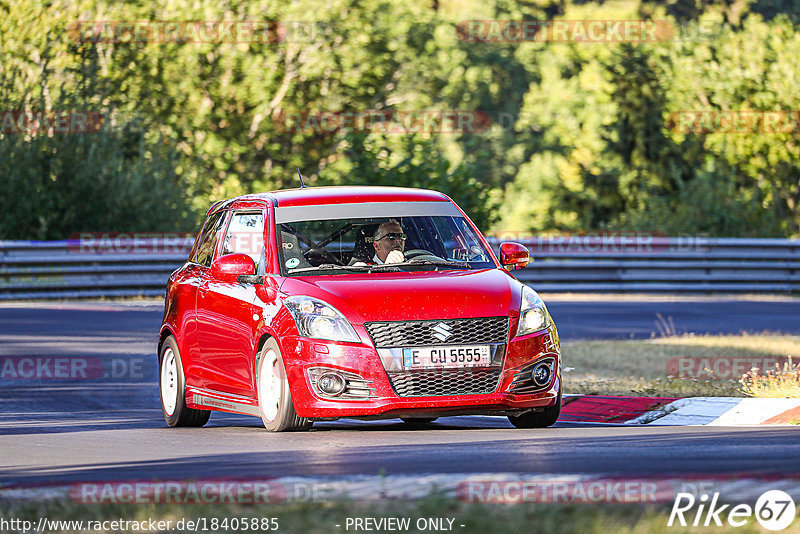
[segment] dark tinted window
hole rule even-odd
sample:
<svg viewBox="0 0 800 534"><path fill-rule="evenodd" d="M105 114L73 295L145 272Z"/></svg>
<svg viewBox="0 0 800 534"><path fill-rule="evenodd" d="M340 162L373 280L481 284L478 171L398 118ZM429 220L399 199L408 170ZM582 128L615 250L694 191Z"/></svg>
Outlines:
<svg viewBox="0 0 800 534"><path fill-rule="evenodd" d="M197 250L195 262L210 267L211 264L221 228L225 218L224 215L227 212L217 212L208 218L203 228L200 242Z"/></svg>

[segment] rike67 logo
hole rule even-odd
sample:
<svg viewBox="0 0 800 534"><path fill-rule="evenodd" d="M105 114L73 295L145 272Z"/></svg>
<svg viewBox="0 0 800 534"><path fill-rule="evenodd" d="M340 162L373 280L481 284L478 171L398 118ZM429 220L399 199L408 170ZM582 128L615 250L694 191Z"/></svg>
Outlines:
<svg viewBox="0 0 800 534"><path fill-rule="evenodd" d="M708 527L715 526L741 527L749 523L753 516L763 528L774 531L786 529L794 520L796 511L794 502L790 495L780 490L770 490L760 496L753 507L747 504L739 504L735 505L719 503L719 493L714 493L712 497L707 494L702 494L698 499L693 494L681 492L677 494L668 520L668 526L675 524L686 527L687 525Z"/></svg>

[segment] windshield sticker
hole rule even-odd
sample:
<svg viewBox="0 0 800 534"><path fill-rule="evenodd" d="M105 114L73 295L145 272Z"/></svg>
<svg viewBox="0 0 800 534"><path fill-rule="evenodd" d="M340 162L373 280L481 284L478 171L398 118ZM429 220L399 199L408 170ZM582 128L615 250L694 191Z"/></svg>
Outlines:
<svg viewBox="0 0 800 534"><path fill-rule="evenodd" d="M299 258L291 258L287 260L286 259L285 266L290 269L297 267L300 263L300 262Z"/></svg>

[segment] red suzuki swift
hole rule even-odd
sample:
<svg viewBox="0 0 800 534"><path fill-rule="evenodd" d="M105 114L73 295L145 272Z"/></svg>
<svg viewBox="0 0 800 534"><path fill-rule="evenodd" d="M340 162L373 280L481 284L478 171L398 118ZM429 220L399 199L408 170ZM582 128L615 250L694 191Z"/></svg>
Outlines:
<svg viewBox="0 0 800 534"><path fill-rule="evenodd" d="M506 415L514 426L522 428L545 427L556 423L561 405L560 345L557 332L545 305L535 291L517 281L508 271L528 265L528 250L516 243L502 243L499 263L486 241L464 212L444 194L426 190L374 187L331 187L298 189L243 196L218 203L211 208L186 264L170 275L158 348L162 410L169 426L203 426L212 410L260 416L269 431L304 430L318 420L400 418L406 421L428 422L445 415Z"/></svg>

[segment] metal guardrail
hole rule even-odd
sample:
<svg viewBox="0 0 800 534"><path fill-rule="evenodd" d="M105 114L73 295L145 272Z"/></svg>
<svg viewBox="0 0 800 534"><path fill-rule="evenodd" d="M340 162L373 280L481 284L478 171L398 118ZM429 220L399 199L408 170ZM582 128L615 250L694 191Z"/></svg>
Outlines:
<svg viewBox="0 0 800 534"><path fill-rule="evenodd" d="M768 239L634 237L607 237L574 236L520 239L529 248L533 260L527 269L514 272L517 278L543 292L661 292L665 293L758 292L781 293L800 292L800 240ZM18 299L145 296L163 296L166 281L170 273L185 262L188 250L184 244L155 239L140 241L138 250L113 249L100 251L83 250L73 241L0 241L0 300ZM490 242L497 251L499 241L491 238Z"/></svg>
<svg viewBox="0 0 800 534"><path fill-rule="evenodd" d="M155 239L145 239L135 243L140 250L112 243L105 249L82 249L78 241L0 241L0 300L23 299L146 296L160 296L164 294L166 282L171 272L184 263L188 254L186 246L173 240Z"/></svg>
<svg viewBox="0 0 800 534"><path fill-rule="evenodd" d="M610 237L577 236L522 240L534 259L526 270L516 271L517 278L543 292L650 292L673 293L783 293L800 292L800 240L687 237L653 237L635 235Z"/></svg>

